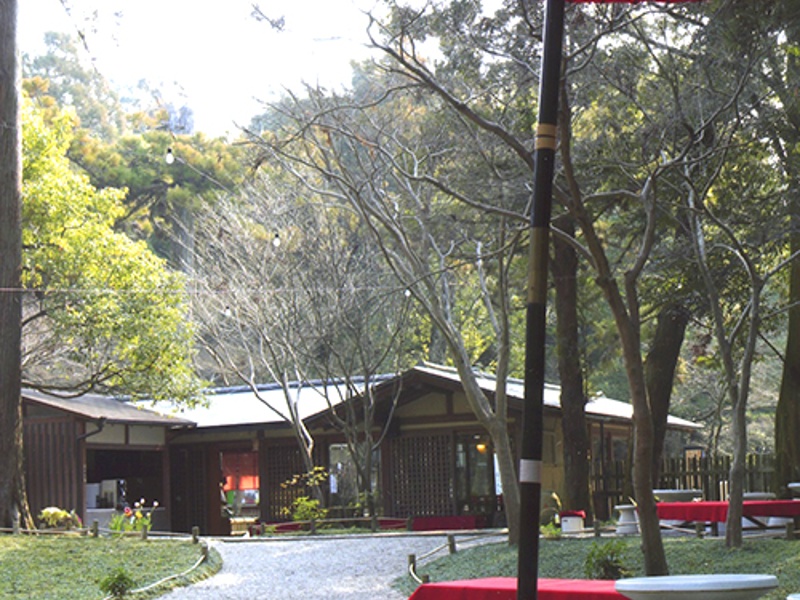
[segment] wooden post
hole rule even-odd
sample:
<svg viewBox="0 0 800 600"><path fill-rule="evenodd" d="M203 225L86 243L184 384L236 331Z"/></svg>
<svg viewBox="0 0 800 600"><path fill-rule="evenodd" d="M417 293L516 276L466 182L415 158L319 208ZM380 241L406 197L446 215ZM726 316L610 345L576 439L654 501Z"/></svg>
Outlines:
<svg viewBox="0 0 800 600"><path fill-rule="evenodd" d="M696 522L695 527L696 537L701 539L704 537L705 529L705 523L700 522Z"/></svg>
<svg viewBox="0 0 800 600"><path fill-rule="evenodd" d="M448 534L447 537L448 546L449 552L450 554L454 554L457 552L455 536L452 534Z"/></svg>
<svg viewBox="0 0 800 600"><path fill-rule="evenodd" d="M316 521L313 517L310 521L310 533L313 534L311 535L316 534Z"/></svg>
<svg viewBox="0 0 800 600"><path fill-rule="evenodd" d="M148 536L148 529L145 527L143 527L140 532L140 536L142 540L147 540Z"/></svg>
<svg viewBox="0 0 800 600"><path fill-rule="evenodd" d="M192 529L192 543L198 543L199 541L200 530L198 526L193 526Z"/></svg>
<svg viewBox="0 0 800 600"><path fill-rule="evenodd" d="M95 538L99 537L99 524L98 520L94 519L92 523L91 528L91 537Z"/></svg>
<svg viewBox="0 0 800 600"><path fill-rule="evenodd" d="M795 539L795 526L794 521L786 522L785 529L786 535L786 539L790 541Z"/></svg>

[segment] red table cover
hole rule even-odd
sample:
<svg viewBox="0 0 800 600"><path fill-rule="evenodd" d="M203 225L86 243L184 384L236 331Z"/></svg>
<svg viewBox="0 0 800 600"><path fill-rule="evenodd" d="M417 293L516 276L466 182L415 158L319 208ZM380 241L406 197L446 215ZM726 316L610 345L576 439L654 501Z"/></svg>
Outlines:
<svg viewBox="0 0 800 600"><path fill-rule="evenodd" d="M657 511L659 519L670 520L712 522L723 522L727 519L728 502L720 501L702 501L700 502L662 502L657 504ZM757 501L743 501L743 516L760 517L791 517L800 516L800 501L790 500L769 500Z"/></svg>
<svg viewBox="0 0 800 600"><path fill-rule="evenodd" d="M409 600L516 600L517 578L498 577L481 579L430 583L422 585L410 596ZM538 600L625 600L624 596L615 591L614 581L606 580L538 579Z"/></svg>

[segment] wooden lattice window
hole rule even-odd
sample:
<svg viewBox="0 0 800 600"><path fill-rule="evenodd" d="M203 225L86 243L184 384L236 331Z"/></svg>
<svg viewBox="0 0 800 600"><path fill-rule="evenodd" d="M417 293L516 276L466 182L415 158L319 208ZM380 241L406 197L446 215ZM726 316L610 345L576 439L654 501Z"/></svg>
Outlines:
<svg viewBox="0 0 800 600"><path fill-rule="evenodd" d="M262 508L262 517L271 520L286 520L286 515L283 509L289 509L296 498L311 495L311 491L308 487L300 486L285 487L281 485L295 476L304 474L306 470L302 457L300 449L294 445L271 446L266 449L264 455L265 463L267 503ZM321 464L317 451L314 455L315 464ZM260 501L264 504L264 498Z"/></svg>
<svg viewBox="0 0 800 600"><path fill-rule="evenodd" d="M446 433L440 435L420 436L394 439L392 444L393 490L393 514L398 517L421 516L438 516L454 514L453 498L454 464L452 437Z"/></svg>

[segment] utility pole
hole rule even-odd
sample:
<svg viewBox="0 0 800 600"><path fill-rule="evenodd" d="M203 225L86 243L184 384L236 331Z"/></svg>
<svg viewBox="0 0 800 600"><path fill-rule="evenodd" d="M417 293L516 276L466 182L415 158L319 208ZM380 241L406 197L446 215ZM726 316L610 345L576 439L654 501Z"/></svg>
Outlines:
<svg viewBox="0 0 800 600"><path fill-rule="evenodd" d="M534 154L534 193L530 223L530 239L526 323L523 426L519 475L520 487L520 540L518 554L518 577L517 600L536 600L537 594L541 493L543 396L544 391L547 285L551 210L556 146L556 126L558 110L564 23L565 0L547 0L545 10L543 48L540 79L538 124Z"/></svg>

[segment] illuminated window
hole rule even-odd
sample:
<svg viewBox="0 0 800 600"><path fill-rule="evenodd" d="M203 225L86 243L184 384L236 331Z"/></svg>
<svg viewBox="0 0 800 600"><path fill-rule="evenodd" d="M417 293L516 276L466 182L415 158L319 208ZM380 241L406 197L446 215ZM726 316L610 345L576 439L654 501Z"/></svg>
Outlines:
<svg viewBox="0 0 800 600"><path fill-rule="evenodd" d="M243 508L257 506L259 502L259 490L260 484L258 472L258 452L232 452L226 451L221 453L221 465L223 481L223 490L229 506L233 511L234 515L240 515Z"/></svg>

